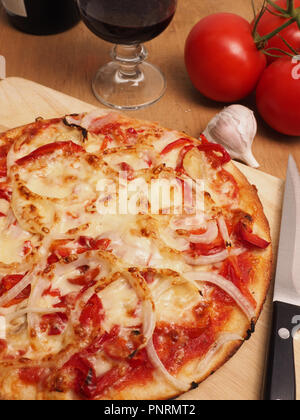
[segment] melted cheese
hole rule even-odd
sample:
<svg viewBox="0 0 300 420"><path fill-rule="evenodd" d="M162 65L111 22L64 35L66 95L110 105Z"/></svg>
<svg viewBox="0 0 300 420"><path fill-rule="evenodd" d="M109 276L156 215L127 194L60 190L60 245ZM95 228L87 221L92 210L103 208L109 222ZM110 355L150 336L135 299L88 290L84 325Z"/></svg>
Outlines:
<svg viewBox="0 0 300 420"><path fill-rule="evenodd" d="M12 224L8 227L6 227L5 219L3 220L4 226L1 234L0 235L0 262L7 264L18 263L23 261L24 255L24 243L31 239L31 235L27 231L23 231L17 223L16 225Z"/></svg>
<svg viewBox="0 0 300 420"><path fill-rule="evenodd" d="M155 302L156 306L156 315L158 321L163 321L173 323L182 323L193 322L195 318L194 318L193 314L192 309L197 305L203 300L200 295L198 291L191 285L185 284L177 285L170 288L165 292L161 294Z"/></svg>
<svg viewBox="0 0 300 420"><path fill-rule="evenodd" d="M0 212L4 214L8 214L7 213L9 209L9 204L6 200L2 199L0 199ZM0 221L1 223L1 218Z"/></svg>
<svg viewBox="0 0 300 420"><path fill-rule="evenodd" d="M88 359L93 366L95 370L97 378L103 375L107 372L113 367L113 363L103 356L99 355L101 356L95 357L94 356L88 357Z"/></svg>
<svg viewBox="0 0 300 420"><path fill-rule="evenodd" d="M105 314L105 317L103 323L103 327L107 332L111 330L113 326L118 325L124 328L137 327L135 326L141 325L142 320L140 311L136 311L138 304L138 298L136 292L129 284L127 280L122 278L107 287L100 293L98 295L101 299Z"/></svg>
<svg viewBox="0 0 300 420"><path fill-rule="evenodd" d="M55 269L53 278L51 281L51 289L59 289L61 296L63 296L73 292L79 292L82 288L82 286L72 284L69 280L78 277L82 274L79 269L80 267L84 266L88 266L89 270L91 270L95 268L99 268L99 273L95 280L106 277L108 275L108 271L106 263L97 256L97 252L93 252L94 256L90 256L88 259L83 253L78 259L68 264L62 263L55 265ZM67 245L70 249L72 245Z"/></svg>
<svg viewBox="0 0 300 420"><path fill-rule="evenodd" d="M37 172L32 172L26 181L26 184L30 191L43 197L56 198L62 199L66 198L72 194L78 181L78 168L70 166L66 166L64 162L51 161L47 166L46 170L45 170L40 174Z"/></svg>
<svg viewBox="0 0 300 420"><path fill-rule="evenodd" d="M104 161L111 167L115 170L119 172L121 169L121 165L122 163L126 163L131 168L136 171L149 168L149 166L147 162L147 157L145 153L139 152L141 153L115 153L111 155L108 155L104 156Z"/></svg>

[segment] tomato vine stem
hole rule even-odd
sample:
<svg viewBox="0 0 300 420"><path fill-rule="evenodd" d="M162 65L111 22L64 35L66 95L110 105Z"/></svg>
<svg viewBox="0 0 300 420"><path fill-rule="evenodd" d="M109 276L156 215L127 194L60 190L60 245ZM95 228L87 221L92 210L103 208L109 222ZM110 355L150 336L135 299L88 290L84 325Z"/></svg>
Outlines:
<svg viewBox="0 0 300 420"><path fill-rule="evenodd" d="M278 5L272 0L264 0L262 7L258 16L254 12L255 16L255 20L253 30L253 35L254 41L258 49L263 50L270 39L279 34L285 29L296 22L300 29L300 7L296 8L294 6L294 0L287 0L287 9L284 9ZM288 19L285 23L268 34L260 36L257 30L258 24L263 16L267 12L283 18ZM276 11L270 10L268 6L272 6ZM254 3L253 0L252 1L252 6L255 11ZM281 52L286 53L283 49ZM287 55L291 55L288 52Z"/></svg>

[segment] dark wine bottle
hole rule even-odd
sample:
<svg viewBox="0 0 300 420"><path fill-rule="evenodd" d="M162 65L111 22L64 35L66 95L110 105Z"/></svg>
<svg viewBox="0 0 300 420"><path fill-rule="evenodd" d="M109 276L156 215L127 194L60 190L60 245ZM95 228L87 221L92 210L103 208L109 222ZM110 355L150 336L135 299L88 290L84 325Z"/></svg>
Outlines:
<svg viewBox="0 0 300 420"><path fill-rule="evenodd" d="M9 20L15 27L24 32L37 35L48 35L62 32L74 26L80 19L80 15L77 4L75 0L2 0L2 3L7 13Z"/></svg>

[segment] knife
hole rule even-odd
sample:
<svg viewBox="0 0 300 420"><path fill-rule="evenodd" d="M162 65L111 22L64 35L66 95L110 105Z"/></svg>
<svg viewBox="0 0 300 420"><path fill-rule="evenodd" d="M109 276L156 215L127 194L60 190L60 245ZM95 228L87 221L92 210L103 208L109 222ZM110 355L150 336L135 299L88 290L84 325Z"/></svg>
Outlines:
<svg viewBox="0 0 300 420"><path fill-rule="evenodd" d="M300 330L300 210L300 176L295 162L292 156L290 156L288 166L284 198L277 266L275 280L275 285L273 303L273 316L268 358L267 363L264 387L264 400L296 400L296 387L294 353L294 348L293 339L297 330Z"/></svg>

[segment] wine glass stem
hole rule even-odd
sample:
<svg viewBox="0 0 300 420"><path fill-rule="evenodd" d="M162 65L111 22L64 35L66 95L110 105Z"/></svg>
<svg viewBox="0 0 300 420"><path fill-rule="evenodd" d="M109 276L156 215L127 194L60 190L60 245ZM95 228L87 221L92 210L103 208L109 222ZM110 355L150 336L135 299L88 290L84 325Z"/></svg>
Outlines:
<svg viewBox="0 0 300 420"><path fill-rule="evenodd" d="M139 64L140 64L147 58L148 54L146 48L141 44L136 44L134 45L115 45L113 49L111 54L114 61L118 63L119 67L118 76L120 79L125 81L141 79L142 73L139 68Z"/></svg>

